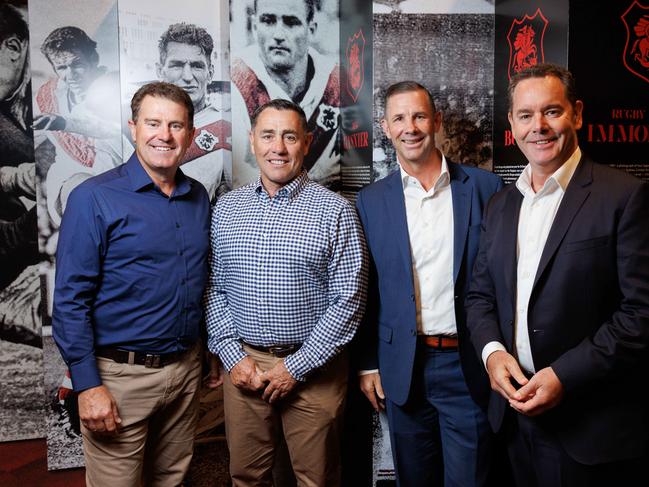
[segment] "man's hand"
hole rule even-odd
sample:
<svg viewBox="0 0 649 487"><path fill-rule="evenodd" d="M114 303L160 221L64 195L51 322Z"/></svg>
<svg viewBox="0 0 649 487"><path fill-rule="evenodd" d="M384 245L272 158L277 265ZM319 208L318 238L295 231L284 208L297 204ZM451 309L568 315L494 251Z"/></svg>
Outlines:
<svg viewBox="0 0 649 487"><path fill-rule="evenodd" d="M556 406L562 400L564 389L559 379L551 367L547 367L537 372L529 381L529 382L518 390L509 401L510 405L517 411L522 414L529 416L536 416Z"/></svg>
<svg viewBox="0 0 649 487"><path fill-rule="evenodd" d="M206 378L205 385L210 389L214 389L218 387L223 384L224 380L224 372L220 361L217 356L208 351L206 351L207 360L210 368L209 372Z"/></svg>
<svg viewBox="0 0 649 487"><path fill-rule="evenodd" d="M262 381L268 383L262 395L262 399L271 404L276 401L283 398L289 394L298 383L288 371L285 366L284 361L280 361L271 369L263 373L261 376Z"/></svg>
<svg viewBox="0 0 649 487"><path fill-rule="evenodd" d="M237 363L230 371L230 378L234 386L243 390L247 390L252 392L257 391L263 388L264 384L260 376L261 372L255 361L249 356L247 356Z"/></svg>
<svg viewBox="0 0 649 487"><path fill-rule="evenodd" d="M522 396L516 396L517 390L512 384L511 379L513 378L519 385L523 386L529 382L523 373L516 359L510 354L504 351L500 350L490 354L487 359L486 365L492 389L500 394L507 400L520 398Z"/></svg>
<svg viewBox="0 0 649 487"><path fill-rule="evenodd" d="M113 396L103 384L80 392L78 396L79 415L82 423L88 430L98 433L117 433L119 425L122 421L119 415L117 405Z"/></svg>
<svg viewBox="0 0 649 487"><path fill-rule="evenodd" d="M375 411L379 412L385 409L385 393L384 395L379 372L364 374L359 376L359 387L368 399Z"/></svg>

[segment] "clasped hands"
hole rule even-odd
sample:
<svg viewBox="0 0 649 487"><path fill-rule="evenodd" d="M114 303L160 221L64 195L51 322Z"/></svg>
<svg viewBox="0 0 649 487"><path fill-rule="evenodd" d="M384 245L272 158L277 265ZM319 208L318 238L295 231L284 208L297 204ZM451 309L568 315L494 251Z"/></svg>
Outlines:
<svg viewBox="0 0 649 487"><path fill-rule="evenodd" d="M504 351L496 351L489 355L486 364L492 390L497 392L507 400L512 408L518 412L527 416L536 416L556 406L562 399L564 391L563 386L556 374L550 366L540 370L529 379L523 373L516 359L510 354ZM513 383L517 383L520 387L516 388Z"/></svg>
<svg viewBox="0 0 649 487"><path fill-rule="evenodd" d="M287 370L283 360L279 362L271 369L267 371L262 371L252 357L246 356L233 367L230 372L230 378L234 386L242 390L246 390L252 392L262 391L262 399L271 404L287 396L294 388L298 383Z"/></svg>

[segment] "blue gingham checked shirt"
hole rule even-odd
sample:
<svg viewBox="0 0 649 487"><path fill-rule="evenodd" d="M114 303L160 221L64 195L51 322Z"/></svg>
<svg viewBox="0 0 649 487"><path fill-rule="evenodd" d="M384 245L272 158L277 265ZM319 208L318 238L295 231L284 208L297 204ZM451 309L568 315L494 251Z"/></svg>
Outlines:
<svg viewBox="0 0 649 487"><path fill-rule="evenodd" d="M246 355L240 342L261 346L303 344L298 350L284 359L287 370L296 380L304 380L308 374L329 361L353 338L364 311L367 283L367 252L361 228L354 209L344 198L309 180L304 170L298 177L282 188L271 200L259 181L227 193L216 204L212 213L211 230L210 274L205 295L205 302L209 350L219 355L228 372Z"/></svg>

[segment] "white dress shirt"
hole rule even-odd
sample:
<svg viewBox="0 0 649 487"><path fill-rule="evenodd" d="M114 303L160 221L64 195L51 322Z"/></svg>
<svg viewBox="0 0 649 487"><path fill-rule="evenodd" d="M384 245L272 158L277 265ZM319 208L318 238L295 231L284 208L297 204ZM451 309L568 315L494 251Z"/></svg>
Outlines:
<svg viewBox="0 0 649 487"><path fill-rule="evenodd" d="M414 280L417 330L419 335L444 335L455 336L457 332L455 312L453 268L454 220L450 176L446 159L442 153L441 171L437 181L429 191L425 191L419 180L407 174L399 164L404 193L405 206L412 260L412 267ZM378 369L358 371L359 376L378 372Z"/></svg>
<svg viewBox="0 0 649 487"><path fill-rule="evenodd" d="M532 169L528 163L515 184L524 197L520 210L517 235L517 277L515 323L515 343L518 362L523 370L532 374L536 372L533 360L529 336L528 321L528 307L533 284L544 247L558 209L570 181L581 158L581 152L578 147L570 158L546 180L544 185L538 192L534 192L532 185ZM505 347L499 342L489 342L483 349L482 356L484 364L491 353L500 350L505 351Z"/></svg>
<svg viewBox="0 0 649 487"><path fill-rule="evenodd" d="M441 170L440 175L433 187L425 191L418 179L407 174L400 165L400 170L403 186L413 271L415 295L417 330L420 335L449 335L453 336L457 334L455 314L453 270L453 228L454 222L452 196L447 162L442 153Z"/></svg>

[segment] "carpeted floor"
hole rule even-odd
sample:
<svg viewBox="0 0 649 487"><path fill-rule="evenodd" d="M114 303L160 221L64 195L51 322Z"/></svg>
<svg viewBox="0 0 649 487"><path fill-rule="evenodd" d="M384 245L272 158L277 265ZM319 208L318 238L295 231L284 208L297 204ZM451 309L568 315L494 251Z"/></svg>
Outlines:
<svg viewBox="0 0 649 487"><path fill-rule="evenodd" d="M53 471L48 471L46 461L46 446L45 439L0 443L0 487L85 487L85 469L73 469ZM223 461L223 457L228 455L225 440L196 445L195 454L186 479L186 487L227 487L231 485L226 465L228 461Z"/></svg>

